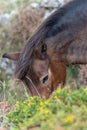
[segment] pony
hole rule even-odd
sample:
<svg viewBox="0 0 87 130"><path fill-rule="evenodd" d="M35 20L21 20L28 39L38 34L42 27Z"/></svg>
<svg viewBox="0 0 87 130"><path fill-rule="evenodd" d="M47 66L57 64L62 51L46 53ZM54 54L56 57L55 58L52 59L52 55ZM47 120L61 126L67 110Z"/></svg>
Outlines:
<svg viewBox="0 0 87 130"><path fill-rule="evenodd" d="M73 0L60 8L56 9L48 18L44 20L34 33L25 44L20 52L12 53L5 53L2 58L6 58L10 59L18 61L17 62L15 73L15 77L23 81L26 85L31 93L32 96L37 96L49 98L53 92L53 90L54 92L61 83L62 88L63 87L66 80L66 70L69 65L82 64L87 64L87 0Z"/></svg>

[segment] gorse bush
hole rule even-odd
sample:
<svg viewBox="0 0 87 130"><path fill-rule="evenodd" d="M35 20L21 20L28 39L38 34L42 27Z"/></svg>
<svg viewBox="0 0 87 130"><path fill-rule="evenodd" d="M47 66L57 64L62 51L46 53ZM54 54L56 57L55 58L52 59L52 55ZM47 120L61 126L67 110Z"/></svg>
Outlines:
<svg viewBox="0 0 87 130"><path fill-rule="evenodd" d="M39 97L31 97L21 102L20 101L16 101L15 105L15 109L12 113L11 111L7 114L8 120L9 118L9 123L11 123L15 126L10 128L12 129L10 130L26 130L33 127L37 127L38 129L39 130L57 130L57 126L58 128L60 123L60 128L64 128L64 130L86 130L87 128L87 107L87 89L80 88L79 90L71 91L71 89L69 87L62 89L59 87L53 94L48 100L44 99L40 99Z"/></svg>

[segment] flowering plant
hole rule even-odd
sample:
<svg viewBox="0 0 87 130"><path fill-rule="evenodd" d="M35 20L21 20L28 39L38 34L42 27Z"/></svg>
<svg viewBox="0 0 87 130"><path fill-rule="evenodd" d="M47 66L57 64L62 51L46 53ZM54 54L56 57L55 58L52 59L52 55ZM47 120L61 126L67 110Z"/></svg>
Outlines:
<svg viewBox="0 0 87 130"><path fill-rule="evenodd" d="M81 89L73 91L68 87L61 89L61 87L59 87L48 100L44 99L40 99L39 97L30 97L30 98L23 101L24 102L16 101L15 105L16 107L14 111L7 114L7 116L9 120L9 122L14 124L14 127L10 128L13 130L22 130L22 129L26 130L29 128L36 127L41 130L45 129L46 130L54 130L58 129L55 127L63 127L66 129L64 130L70 129L74 129L74 130L78 128L78 130L80 130L80 128L84 129L86 128L87 118L86 120L87 112L87 89L79 88Z"/></svg>

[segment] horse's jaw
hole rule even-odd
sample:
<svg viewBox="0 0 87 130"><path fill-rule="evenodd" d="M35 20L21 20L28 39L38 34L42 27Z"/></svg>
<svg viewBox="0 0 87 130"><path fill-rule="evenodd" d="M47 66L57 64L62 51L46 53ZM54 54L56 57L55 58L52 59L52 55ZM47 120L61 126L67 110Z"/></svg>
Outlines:
<svg viewBox="0 0 87 130"><path fill-rule="evenodd" d="M51 64L51 70L53 77L53 89L56 90L59 85L64 86L66 78L66 67L62 62L58 61L58 58L57 60L53 60Z"/></svg>

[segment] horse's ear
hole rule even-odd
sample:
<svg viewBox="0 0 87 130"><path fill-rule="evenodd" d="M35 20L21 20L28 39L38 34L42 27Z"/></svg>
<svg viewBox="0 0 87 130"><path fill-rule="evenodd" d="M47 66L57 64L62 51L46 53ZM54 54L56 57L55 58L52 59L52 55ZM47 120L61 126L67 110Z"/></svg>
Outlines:
<svg viewBox="0 0 87 130"><path fill-rule="evenodd" d="M21 52L14 52L16 53L11 53L7 54L9 53L5 53L1 56L4 58L7 58L13 60L18 60L20 53Z"/></svg>
<svg viewBox="0 0 87 130"><path fill-rule="evenodd" d="M43 44L40 49L40 57L41 59L45 59L47 56L47 45L45 44Z"/></svg>

